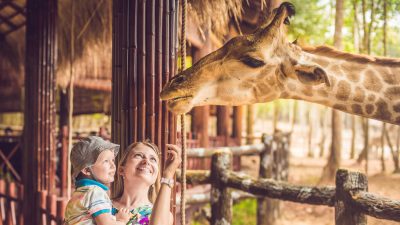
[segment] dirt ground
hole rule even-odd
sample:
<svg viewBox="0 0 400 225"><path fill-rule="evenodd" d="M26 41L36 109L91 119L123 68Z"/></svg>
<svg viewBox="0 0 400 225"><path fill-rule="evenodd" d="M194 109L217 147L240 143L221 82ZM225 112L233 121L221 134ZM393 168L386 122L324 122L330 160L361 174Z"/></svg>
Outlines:
<svg viewBox="0 0 400 225"><path fill-rule="evenodd" d="M281 202L281 216L276 225L334 225L334 208L323 206L316 206L283 201ZM381 195L393 199L400 200L400 174L392 174L393 166L390 159L386 160L387 173L381 173L380 161L375 159L376 160L370 160L368 171L369 192ZM316 185L318 182L322 172L322 169L326 162L326 159L316 158L304 158L292 157L290 160L289 182L294 184L305 185ZM257 173L256 169L254 165L258 164L257 159L258 158L250 157L249 158L242 160L242 165L250 174L255 176ZM365 172L365 168L364 164L360 165L356 165L353 160L344 160L342 163L342 168L346 168L355 171ZM389 225L400 224L400 223L389 221L376 219L372 217L368 217L368 225ZM334 186L333 180L332 183L324 184Z"/></svg>

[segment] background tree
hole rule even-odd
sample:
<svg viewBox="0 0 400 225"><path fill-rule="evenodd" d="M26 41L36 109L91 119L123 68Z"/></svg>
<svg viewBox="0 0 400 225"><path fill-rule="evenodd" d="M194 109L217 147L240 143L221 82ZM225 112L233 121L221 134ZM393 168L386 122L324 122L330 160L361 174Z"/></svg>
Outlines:
<svg viewBox="0 0 400 225"><path fill-rule="evenodd" d="M323 170L321 181L333 179L334 175L335 175L336 171L339 167L341 159L342 129L342 120L340 112L336 110L332 110L332 134L330 154L328 161L326 165ZM338 49L342 49L342 35L343 19L344 9L343 5L345 0L336 0L335 28L334 39L334 47Z"/></svg>

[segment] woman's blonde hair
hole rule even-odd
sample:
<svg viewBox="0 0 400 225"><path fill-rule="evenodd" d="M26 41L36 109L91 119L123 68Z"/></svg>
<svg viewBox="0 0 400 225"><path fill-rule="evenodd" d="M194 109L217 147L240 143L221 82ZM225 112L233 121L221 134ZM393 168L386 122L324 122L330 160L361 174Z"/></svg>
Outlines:
<svg viewBox="0 0 400 225"><path fill-rule="evenodd" d="M144 140L146 141L142 141L133 143L126 148L119 160L119 162L117 167L117 171L119 171L120 166L125 166L126 162L129 157L130 154L134 148L141 144L146 146L152 149L157 154L158 160L158 168L159 166L156 182L152 185L150 187L148 195L149 200L153 203L155 202L160 187L161 167L160 161L161 161L160 153L159 149L155 144L148 140ZM112 191L112 197L113 199L117 199L121 198L124 191L124 185L123 180L121 175L117 172L117 175L114 183L114 187Z"/></svg>

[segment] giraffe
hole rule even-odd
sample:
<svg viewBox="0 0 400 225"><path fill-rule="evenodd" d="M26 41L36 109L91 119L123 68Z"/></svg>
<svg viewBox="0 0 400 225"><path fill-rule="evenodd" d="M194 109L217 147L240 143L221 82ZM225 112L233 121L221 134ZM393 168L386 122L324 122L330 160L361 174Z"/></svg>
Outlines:
<svg viewBox="0 0 400 225"><path fill-rule="evenodd" d="M161 99L168 100L167 104L170 110L177 114L188 112L193 106L210 105L243 105L271 101L279 98L303 100L320 104L349 113L390 123L400 125L400 59L376 57L347 53L325 46L314 47L308 46L301 46L287 41L285 24L289 25L289 18L295 14L294 7L291 3L285 2L275 9L266 23L252 34L235 37L228 42L222 47L206 56L190 68L174 76L166 85L160 94Z"/></svg>

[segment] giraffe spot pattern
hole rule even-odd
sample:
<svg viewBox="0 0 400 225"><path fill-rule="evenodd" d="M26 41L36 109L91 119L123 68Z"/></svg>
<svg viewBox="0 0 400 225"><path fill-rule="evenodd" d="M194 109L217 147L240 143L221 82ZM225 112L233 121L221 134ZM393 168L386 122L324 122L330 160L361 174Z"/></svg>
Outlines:
<svg viewBox="0 0 400 225"><path fill-rule="evenodd" d="M381 68L377 68L377 71L381 76L384 82L388 84L395 84L399 82L395 75L394 75L393 71L385 67L379 67Z"/></svg>
<svg viewBox="0 0 400 225"><path fill-rule="evenodd" d="M372 102L375 101L376 97L375 95L371 94L368 96L368 101Z"/></svg>
<svg viewBox="0 0 400 225"><path fill-rule="evenodd" d="M368 114L372 114L374 110L374 105L372 104L367 104L365 108L365 110L367 113Z"/></svg>
<svg viewBox="0 0 400 225"><path fill-rule="evenodd" d="M357 102L364 102L365 96L364 92L360 87L356 87L355 90L355 92L353 100Z"/></svg>
<svg viewBox="0 0 400 225"><path fill-rule="evenodd" d="M379 92L382 88L383 85L382 84L380 79L376 76L372 70L368 70L365 75L364 84L365 88L372 91L377 92Z"/></svg>
<svg viewBox="0 0 400 225"><path fill-rule="evenodd" d="M338 86L337 95L336 93L336 98L339 100L345 101L348 100L350 94L351 88L350 84L345 81L341 80L343 81L339 81Z"/></svg>
<svg viewBox="0 0 400 225"><path fill-rule="evenodd" d="M346 111L347 108L346 105L340 104L334 104L333 107L334 108L339 110Z"/></svg>
<svg viewBox="0 0 400 225"><path fill-rule="evenodd" d="M363 115L363 111L361 105L357 104L352 104L351 108L352 108L353 113L361 115L362 113Z"/></svg>
<svg viewBox="0 0 400 225"><path fill-rule="evenodd" d="M362 69L357 66L353 65L355 64L344 63L342 66L343 69L347 72L346 75L349 80L356 83L356 81L357 83L360 79L359 71L362 71Z"/></svg>
<svg viewBox="0 0 400 225"><path fill-rule="evenodd" d="M393 110L396 112L400 112L400 103L397 103L393 106Z"/></svg>
<svg viewBox="0 0 400 225"><path fill-rule="evenodd" d="M375 104L376 108L376 111L374 115L375 118L378 119L386 120L387 121L391 119L391 113L389 111L388 104L382 99L381 99Z"/></svg>
<svg viewBox="0 0 400 225"><path fill-rule="evenodd" d="M392 100L396 100L400 98L400 87L391 87L387 88L387 89L384 94L388 99Z"/></svg>
<svg viewBox="0 0 400 225"><path fill-rule="evenodd" d="M400 116L398 117L396 117L395 122L396 124L400 124Z"/></svg>

